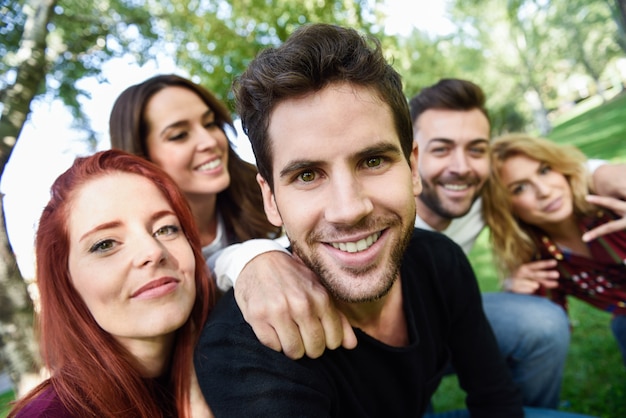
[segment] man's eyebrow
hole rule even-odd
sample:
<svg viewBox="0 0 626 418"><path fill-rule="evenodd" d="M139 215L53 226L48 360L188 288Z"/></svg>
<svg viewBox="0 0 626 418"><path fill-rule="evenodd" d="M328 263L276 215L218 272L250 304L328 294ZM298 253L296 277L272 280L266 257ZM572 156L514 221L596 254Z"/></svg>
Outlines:
<svg viewBox="0 0 626 418"><path fill-rule="evenodd" d="M430 144L435 142L439 142L447 144L453 144L457 142L453 139L441 137L436 137L430 139L427 144L430 145ZM484 143L489 144L491 140L484 138L476 138L471 140L467 143L474 145L478 143Z"/></svg>
<svg viewBox="0 0 626 418"><path fill-rule="evenodd" d="M388 142L380 142L364 149L354 154L355 159L361 159L370 156L374 155L387 154L402 154L401 148L396 144Z"/></svg>
<svg viewBox="0 0 626 418"><path fill-rule="evenodd" d="M373 155L390 154L402 154L402 151L398 145L387 142L382 142L360 150L352 155L352 159L362 159ZM311 160L301 159L299 160L289 161L279 173L280 178L287 176L291 173L309 169L313 167L319 167L325 164L324 161L318 160Z"/></svg>
<svg viewBox="0 0 626 418"><path fill-rule="evenodd" d="M309 169L312 167L318 167L324 163L321 161L309 160L301 159L297 160L289 161L281 171L280 170L279 177L282 178L288 176L292 173L300 171Z"/></svg>

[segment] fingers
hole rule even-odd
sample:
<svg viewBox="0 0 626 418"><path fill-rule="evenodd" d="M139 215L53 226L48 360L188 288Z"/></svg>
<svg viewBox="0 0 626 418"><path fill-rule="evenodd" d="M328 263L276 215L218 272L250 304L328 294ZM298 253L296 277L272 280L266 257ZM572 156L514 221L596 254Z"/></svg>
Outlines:
<svg viewBox="0 0 626 418"><path fill-rule="evenodd" d="M581 239L585 242L588 242L598 238L604 235L619 231L626 229L626 201L618 199L612 197L592 195L586 196L586 200L591 203L608 209L622 217L622 218L611 221L601 225L583 234Z"/></svg>
<svg viewBox="0 0 626 418"><path fill-rule="evenodd" d="M616 198L607 196L591 195L587 195L586 200L590 203L606 208L622 216L626 215L626 201Z"/></svg>
<svg viewBox="0 0 626 418"><path fill-rule="evenodd" d="M588 231L582 235L582 239L584 242L588 242L598 238L604 235L619 231L626 229L626 218L621 218L621 219L610 221Z"/></svg>
<svg viewBox="0 0 626 418"><path fill-rule="evenodd" d="M503 284L505 290L517 293L530 294L536 292L540 286L547 288L554 288L558 287L559 272L555 269L557 265L557 260L549 259L551 260L541 260L528 263L522 265L515 271L511 277L506 279Z"/></svg>
<svg viewBox="0 0 626 418"><path fill-rule="evenodd" d="M282 350L288 358L297 359L305 355L312 358L320 357L326 348L334 349L342 345L352 347L356 346L356 338L352 329L347 321L334 306L326 290L320 283L316 275L300 262L287 254L279 252L273 252L260 255L248 263L238 279L235 288L235 297L245 319L251 326L260 342L277 351Z"/></svg>
<svg viewBox="0 0 626 418"><path fill-rule="evenodd" d="M354 349L357 345L357 338L352 327L345 316L342 314L340 314L342 325L343 331L343 335L342 346L347 349Z"/></svg>
<svg viewBox="0 0 626 418"><path fill-rule="evenodd" d="M525 294L531 294L538 290L540 285L538 282L532 280L507 278L504 282L503 285L504 290L516 293Z"/></svg>

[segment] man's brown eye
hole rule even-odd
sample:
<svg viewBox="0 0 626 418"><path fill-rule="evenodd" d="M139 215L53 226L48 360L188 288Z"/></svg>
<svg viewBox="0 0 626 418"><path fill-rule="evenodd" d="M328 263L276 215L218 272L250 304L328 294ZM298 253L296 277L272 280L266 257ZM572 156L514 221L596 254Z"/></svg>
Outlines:
<svg viewBox="0 0 626 418"><path fill-rule="evenodd" d="M300 173L299 177L301 181L306 182L310 182L314 180L315 178L315 176L313 172L305 172L301 174Z"/></svg>
<svg viewBox="0 0 626 418"><path fill-rule="evenodd" d="M379 157L372 157L374 158L370 158L366 161L366 165L369 167L376 167L382 164L382 159Z"/></svg>

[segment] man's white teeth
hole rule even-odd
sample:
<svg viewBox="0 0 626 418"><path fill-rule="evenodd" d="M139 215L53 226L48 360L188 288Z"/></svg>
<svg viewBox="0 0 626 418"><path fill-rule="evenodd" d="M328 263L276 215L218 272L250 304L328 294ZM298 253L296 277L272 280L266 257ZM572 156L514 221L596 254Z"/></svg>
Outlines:
<svg viewBox="0 0 626 418"><path fill-rule="evenodd" d="M221 165L221 160L222 159L218 158L216 159L211 161L198 167L197 170L200 171L211 170L216 168Z"/></svg>
<svg viewBox="0 0 626 418"><path fill-rule="evenodd" d="M381 234L380 232L377 232L365 238L355 242L332 243L333 247L342 251L353 253L366 250L374 244L379 238Z"/></svg>
<svg viewBox="0 0 626 418"><path fill-rule="evenodd" d="M469 187L467 184L444 184L444 188L450 190L456 191L465 190Z"/></svg>

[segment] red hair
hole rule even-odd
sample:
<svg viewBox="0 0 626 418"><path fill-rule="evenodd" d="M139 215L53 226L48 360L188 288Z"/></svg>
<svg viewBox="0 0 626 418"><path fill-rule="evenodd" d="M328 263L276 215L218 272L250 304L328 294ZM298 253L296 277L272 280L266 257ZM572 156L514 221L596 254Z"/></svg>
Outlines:
<svg viewBox="0 0 626 418"><path fill-rule="evenodd" d="M189 416L189 384L191 377L193 351L200 331L216 297L214 283L209 277L202 254L198 231L193 216L185 198L168 175L154 164L120 150L106 150L87 157L77 158L72 166L55 181L51 189L51 198L41 216L36 237L37 277L40 294L41 311L38 317L40 345L44 362L52 376L20 400L10 417L51 386L67 409L75 416L117 417L121 416L144 417L159 417L171 414L181 417ZM76 191L89 181L116 172L136 174L149 178L165 197L176 214L193 251L197 267L195 274L196 296L190 317L177 332L168 375L155 379L146 379L141 376L130 353L109 334L99 327L72 283L68 266L69 246L68 221Z"/></svg>

